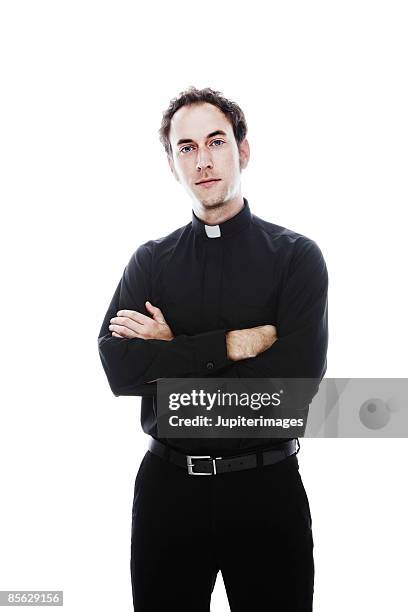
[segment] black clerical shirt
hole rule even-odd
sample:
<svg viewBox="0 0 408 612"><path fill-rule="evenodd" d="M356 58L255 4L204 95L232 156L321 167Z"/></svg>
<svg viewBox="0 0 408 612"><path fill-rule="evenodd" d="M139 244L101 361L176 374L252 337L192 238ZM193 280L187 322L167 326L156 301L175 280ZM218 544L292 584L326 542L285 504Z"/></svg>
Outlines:
<svg viewBox="0 0 408 612"><path fill-rule="evenodd" d="M112 391L115 396L141 396L141 423L144 431L157 439L156 404L156 380L162 378L238 377L243 378L312 378L321 380L326 370L326 356L328 340L328 308L327 303L328 275L323 255L315 242L305 236L257 217L251 211L247 199L243 198L244 206L235 216L215 226L208 226L192 212L192 221L162 238L151 240L143 244L134 252L125 268L104 319L98 338L99 354ZM161 340L129 339L113 337L109 329L110 320L121 309L135 310L150 317L145 308L146 300L160 308L175 337L172 341ZM227 357L225 333L230 330L249 328L267 324L276 325L278 338L270 348L255 357L234 362ZM225 455L279 443L283 439L273 438L268 441L264 439L162 439L167 445L194 454L214 452Z"/></svg>

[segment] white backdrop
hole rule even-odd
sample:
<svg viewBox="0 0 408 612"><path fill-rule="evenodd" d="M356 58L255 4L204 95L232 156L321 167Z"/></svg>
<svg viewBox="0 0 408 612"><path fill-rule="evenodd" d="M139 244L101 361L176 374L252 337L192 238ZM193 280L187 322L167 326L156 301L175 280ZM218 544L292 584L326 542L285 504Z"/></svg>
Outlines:
<svg viewBox="0 0 408 612"><path fill-rule="evenodd" d="M170 173L158 136L161 114L171 98L190 85L216 88L244 108L252 157L242 176L243 193L256 215L313 237L323 251L329 271L329 330L328 377L407 377L406 284L407 132L407 18L404 2L252 2L160 3L16 0L0 4L1 87L2 319L0 589L63 589L66 610L131 610L130 557L131 508L135 475L148 442L139 424L139 398L112 396L99 359L96 340L106 309L128 259L141 242L165 235L191 220L191 201ZM300 468L311 506L316 563L315 612L402 610L406 598L405 581L407 544L406 440L301 440ZM229 610L220 574L212 601L212 612Z"/></svg>

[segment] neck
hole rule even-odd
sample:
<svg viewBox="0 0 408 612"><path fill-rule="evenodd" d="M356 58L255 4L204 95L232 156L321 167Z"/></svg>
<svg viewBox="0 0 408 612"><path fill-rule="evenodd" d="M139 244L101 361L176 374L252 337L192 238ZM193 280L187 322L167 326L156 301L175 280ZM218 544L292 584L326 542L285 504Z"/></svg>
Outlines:
<svg viewBox="0 0 408 612"><path fill-rule="evenodd" d="M204 205L200 202L195 202L193 209L197 217L207 225L217 225L235 216L244 206L244 202L243 197L240 195L232 199L212 206L208 206Z"/></svg>

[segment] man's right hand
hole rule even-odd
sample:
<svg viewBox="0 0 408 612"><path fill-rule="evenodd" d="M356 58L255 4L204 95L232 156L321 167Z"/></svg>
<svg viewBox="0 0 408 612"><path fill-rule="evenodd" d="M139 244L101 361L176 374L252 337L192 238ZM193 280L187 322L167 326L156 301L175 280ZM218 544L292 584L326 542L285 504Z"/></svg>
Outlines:
<svg viewBox="0 0 408 612"><path fill-rule="evenodd" d="M233 361L237 361L248 358L254 357L271 347L273 343L277 340L277 330L275 326L271 325L264 325L251 328L226 332L227 357Z"/></svg>

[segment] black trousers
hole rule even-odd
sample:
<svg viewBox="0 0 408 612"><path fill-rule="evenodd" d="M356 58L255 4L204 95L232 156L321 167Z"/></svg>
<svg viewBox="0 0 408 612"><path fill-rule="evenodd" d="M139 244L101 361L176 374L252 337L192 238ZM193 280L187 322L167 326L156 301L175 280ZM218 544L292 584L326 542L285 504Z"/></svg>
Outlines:
<svg viewBox="0 0 408 612"><path fill-rule="evenodd" d="M211 476L191 476L181 468L147 451L136 475L132 516L131 558L130 562L134 612L209 612L211 595L218 571L222 572L231 612L312 612L314 576L312 522L308 500L300 475L297 456L293 455L275 464L247 470Z"/></svg>

